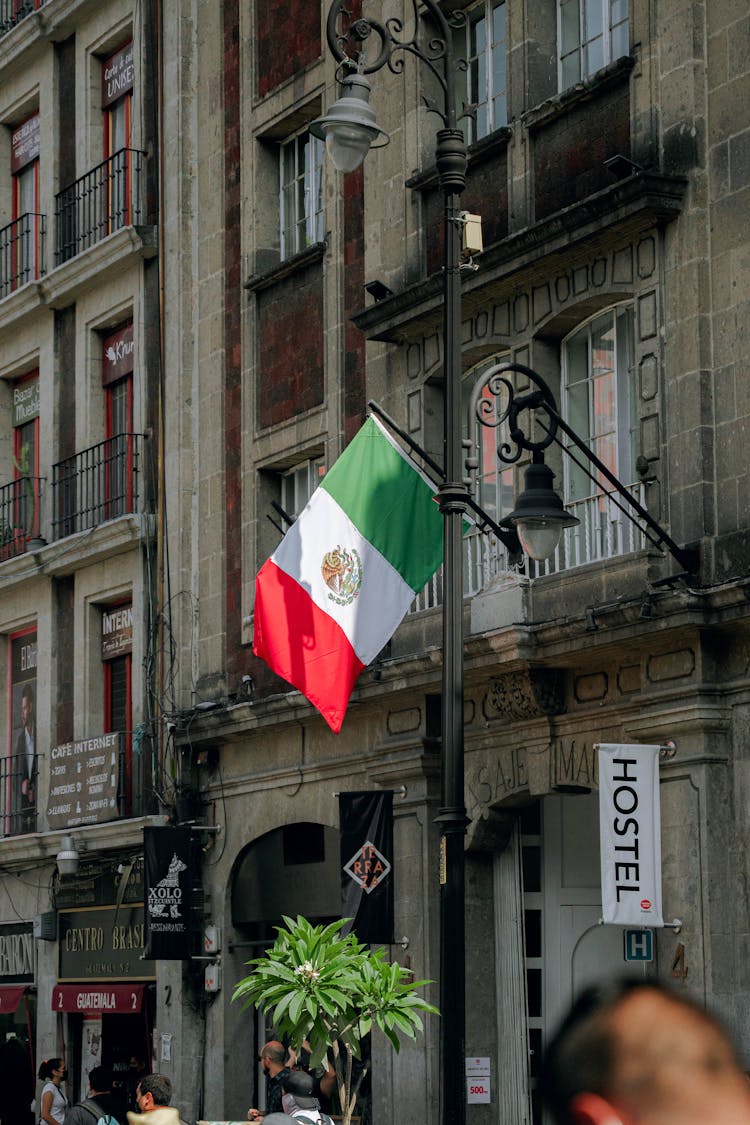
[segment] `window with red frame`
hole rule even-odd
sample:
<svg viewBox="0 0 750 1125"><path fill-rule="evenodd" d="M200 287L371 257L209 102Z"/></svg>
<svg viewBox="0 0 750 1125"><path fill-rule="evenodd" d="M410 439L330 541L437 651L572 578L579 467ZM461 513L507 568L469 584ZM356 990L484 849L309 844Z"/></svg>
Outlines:
<svg viewBox="0 0 750 1125"><path fill-rule="evenodd" d="M105 434L104 455L106 491L106 514L109 519L134 510L133 390L134 348L133 325L130 321L103 337L102 377L105 405Z"/></svg>
<svg viewBox="0 0 750 1125"><path fill-rule="evenodd" d="M0 490L0 524L2 528L2 541L0 545L0 559L10 558L24 551L27 539L39 534L39 384L38 371L35 370L16 382L13 388L12 420L13 426L13 484Z"/></svg>
<svg viewBox="0 0 750 1125"><path fill-rule="evenodd" d="M102 107L104 115L104 150L107 177L106 224L107 234L119 229L131 222L130 205L131 194L130 190L131 170L129 161L131 138L131 121L134 78L134 65L133 44L132 39L102 62Z"/></svg>
<svg viewBox="0 0 750 1125"><path fill-rule="evenodd" d="M39 171L40 137L39 114L35 113L27 118L12 131L11 138L11 159L13 220L10 233L10 275L0 279L3 295L8 291L16 289L39 276L40 255L39 200Z"/></svg>
<svg viewBox="0 0 750 1125"><path fill-rule="evenodd" d="M104 733L118 733L122 736L125 758L125 810L129 811L131 806L132 721L132 602L102 607L102 649L104 704Z"/></svg>
<svg viewBox="0 0 750 1125"><path fill-rule="evenodd" d="M37 631L35 625L9 636L10 664L8 712L8 756L3 778L2 797L4 809L4 830L7 836L36 831L36 795L38 768L38 756L36 743L37 729Z"/></svg>

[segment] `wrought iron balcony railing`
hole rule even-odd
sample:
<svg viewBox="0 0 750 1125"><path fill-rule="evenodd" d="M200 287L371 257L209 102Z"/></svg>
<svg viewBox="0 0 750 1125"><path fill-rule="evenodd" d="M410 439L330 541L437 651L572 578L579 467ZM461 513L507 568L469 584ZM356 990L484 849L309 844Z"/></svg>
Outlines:
<svg viewBox="0 0 750 1125"><path fill-rule="evenodd" d="M28 747L24 730L12 730L15 740L10 753L0 759L0 835L9 836L35 832L37 828L37 761L34 748L34 735Z"/></svg>
<svg viewBox="0 0 750 1125"><path fill-rule="evenodd" d="M44 0L0 0L0 36L4 35L24 19L32 12L43 5Z"/></svg>
<svg viewBox="0 0 750 1125"><path fill-rule="evenodd" d="M56 195L55 265L60 265L125 226L138 225L142 220L142 153L138 150L123 148L60 192Z"/></svg>
<svg viewBox="0 0 750 1125"><path fill-rule="evenodd" d="M26 552L28 541L39 536L40 520L41 490L42 478L27 476L22 476L0 488L0 561L5 561Z"/></svg>
<svg viewBox="0 0 750 1125"><path fill-rule="evenodd" d="M542 561L525 558L526 574L530 579L556 573L591 563L642 550L646 544L645 536L606 495L598 495L565 507L582 522L579 526L565 529L560 543L552 558ZM479 593L502 573L515 572L504 546L492 536L471 532L464 537L464 595L470 597ZM410 613L418 612L442 605L442 567L412 603ZM645 504L644 487L640 483L629 488L640 503Z"/></svg>
<svg viewBox="0 0 750 1125"><path fill-rule="evenodd" d="M120 434L106 440L52 466L52 539L57 540L80 531L88 530L116 517L138 511L141 449L141 434Z"/></svg>
<svg viewBox="0 0 750 1125"><path fill-rule="evenodd" d="M45 273L46 243L46 215L28 212L20 216L0 230L0 299L29 282L37 279Z"/></svg>

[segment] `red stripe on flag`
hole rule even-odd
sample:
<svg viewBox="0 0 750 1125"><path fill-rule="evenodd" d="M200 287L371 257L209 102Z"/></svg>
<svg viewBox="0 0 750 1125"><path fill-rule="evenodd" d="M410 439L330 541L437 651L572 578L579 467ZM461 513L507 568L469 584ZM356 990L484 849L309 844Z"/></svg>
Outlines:
<svg viewBox="0 0 750 1125"><path fill-rule="evenodd" d="M338 624L315 604L303 588L270 559L263 565L256 578L253 651L279 675L303 693L318 710L335 733L340 730L355 681L364 667Z"/></svg>

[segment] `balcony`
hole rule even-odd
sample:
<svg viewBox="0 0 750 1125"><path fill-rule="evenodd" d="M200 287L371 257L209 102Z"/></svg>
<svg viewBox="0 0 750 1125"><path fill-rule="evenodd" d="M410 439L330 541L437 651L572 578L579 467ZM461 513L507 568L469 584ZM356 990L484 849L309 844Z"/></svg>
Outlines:
<svg viewBox="0 0 750 1125"><path fill-rule="evenodd" d="M39 537L42 478L27 476L22 476L0 488L0 561L4 561L26 553L28 541Z"/></svg>
<svg viewBox="0 0 750 1125"><path fill-rule="evenodd" d="M31 13L42 6L45 0L0 0L0 36L4 35L11 30Z"/></svg>
<svg viewBox="0 0 750 1125"><path fill-rule="evenodd" d="M37 828L36 783L36 759L32 759L32 764L30 769L25 748L20 749L24 733L20 732L16 739L15 751L0 759L0 835L12 836L35 832Z"/></svg>
<svg viewBox="0 0 750 1125"><path fill-rule="evenodd" d="M533 579L640 551L646 546L645 535L608 496L601 494L565 507L581 521L579 526L564 529L559 546L551 558L540 562L525 557L526 576ZM501 573L516 572L503 545L491 535L484 535L474 531L464 537L464 595L471 598L487 587ZM411 614L442 605L442 568L440 568L411 605ZM630 487L631 494L645 507L645 488L640 483Z"/></svg>
<svg viewBox="0 0 750 1125"><path fill-rule="evenodd" d="M52 539L57 540L79 532L92 529L109 520L138 511L142 452L141 448L142 434L119 434L55 464L52 468Z"/></svg>
<svg viewBox="0 0 750 1125"><path fill-rule="evenodd" d="M29 282L37 279L45 273L46 243L46 215L34 213L25 213L0 230L0 300Z"/></svg>
<svg viewBox="0 0 750 1125"><path fill-rule="evenodd" d="M124 148L100 164L57 194L55 213L55 266L59 266L124 227L142 224L142 171L143 153L137 150Z"/></svg>

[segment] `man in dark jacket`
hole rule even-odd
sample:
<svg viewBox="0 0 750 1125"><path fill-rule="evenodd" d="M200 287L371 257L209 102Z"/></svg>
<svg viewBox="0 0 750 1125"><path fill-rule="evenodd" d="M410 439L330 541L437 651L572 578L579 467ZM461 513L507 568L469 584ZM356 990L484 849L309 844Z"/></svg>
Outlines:
<svg viewBox="0 0 750 1125"><path fill-rule="evenodd" d="M111 1118L111 1125L123 1125L125 1119L124 1108L119 1097L111 1092L112 1078L109 1069L97 1065L89 1073L89 1096L68 1110L66 1114L66 1125L96 1125L100 1118Z"/></svg>

